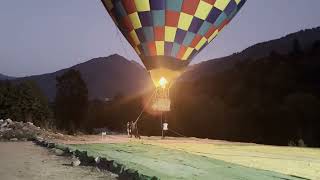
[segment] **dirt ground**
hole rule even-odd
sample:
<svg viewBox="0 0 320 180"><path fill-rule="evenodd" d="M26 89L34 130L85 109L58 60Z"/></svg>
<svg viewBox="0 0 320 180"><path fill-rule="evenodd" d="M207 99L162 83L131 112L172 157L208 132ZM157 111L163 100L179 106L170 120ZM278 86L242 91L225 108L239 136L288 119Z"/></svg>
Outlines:
<svg viewBox="0 0 320 180"><path fill-rule="evenodd" d="M33 144L32 142L0 142L0 179L7 180L44 180L42 179L51 180L82 180L88 179L92 180L99 179L107 179L112 180L116 179L115 175L108 172L99 172L96 168L92 167L74 167L70 166L71 160L70 158L58 156L44 148Z"/></svg>

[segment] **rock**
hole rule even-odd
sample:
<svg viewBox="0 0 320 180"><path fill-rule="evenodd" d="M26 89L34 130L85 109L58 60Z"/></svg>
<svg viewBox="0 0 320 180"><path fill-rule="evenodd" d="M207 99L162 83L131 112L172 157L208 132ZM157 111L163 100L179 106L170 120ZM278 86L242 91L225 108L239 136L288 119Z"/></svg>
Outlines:
<svg viewBox="0 0 320 180"><path fill-rule="evenodd" d="M10 141L18 141L18 139L16 138L11 138Z"/></svg>
<svg viewBox="0 0 320 180"><path fill-rule="evenodd" d="M63 151L59 149L54 148L53 151L56 155L61 156L64 154L64 151Z"/></svg>
<svg viewBox="0 0 320 180"><path fill-rule="evenodd" d="M12 130L12 128L8 128L4 127L5 128L0 128L0 133L7 132Z"/></svg>
<svg viewBox="0 0 320 180"><path fill-rule="evenodd" d="M82 161L85 161L86 160L88 156L87 157L87 152L86 151L82 151L76 150L74 153L74 155Z"/></svg>
<svg viewBox="0 0 320 180"><path fill-rule="evenodd" d="M24 123L22 122L12 122L14 123L9 124L11 123L7 123L10 125L7 125L15 130L23 130L24 126Z"/></svg>
<svg viewBox="0 0 320 180"><path fill-rule="evenodd" d="M8 118L9 119L4 120L9 124L12 124L14 122L12 120Z"/></svg>
<svg viewBox="0 0 320 180"><path fill-rule="evenodd" d="M16 130L15 130L14 134L13 132L14 136L23 138L26 133L22 130L20 129Z"/></svg>
<svg viewBox="0 0 320 180"><path fill-rule="evenodd" d="M55 133L59 136L64 136L64 135L60 133Z"/></svg>
<svg viewBox="0 0 320 180"><path fill-rule="evenodd" d="M27 122L27 123L29 126L33 126L35 125L31 122Z"/></svg>
<svg viewBox="0 0 320 180"><path fill-rule="evenodd" d="M1 124L1 128L3 128L7 126L8 124L9 123L5 122Z"/></svg>
<svg viewBox="0 0 320 180"><path fill-rule="evenodd" d="M123 170L120 175L120 178L123 179L139 179L139 174L137 170L129 169L125 170Z"/></svg>
<svg viewBox="0 0 320 180"><path fill-rule="evenodd" d="M72 158L72 162L71 165L74 166L79 166L81 163L79 159L77 158Z"/></svg>
<svg viewBox="0 0 320 180"><path fill-rule="evenodd" d="M95 157L95 159L94 159L97 165L98 164L100 163L100 157Z"/></svg>
<svg viewBox="0 0 320 180"><path fill-rule="evenodd" d="M35 143L41 146L45 146L42 144L44 143L44 139L42 137L36 136L34 139Z"/></svg>
<svg viewBox="0 0 320 180"><path fill-rule="evenodd" d="M39 142L42 142L44 139L42 137L38 136L34 138L36 139L35 140Z"/></svg>
<svg viewBox="0 0 320 180"><path fill-rule="evenodd" d="M24 131L28 131L29 129L29 127L25 126L23 126L22 129Z"/></svg>
<svg viewBox="0 0 320 180"><path fill-rule="evenodd" d="M3 119L0 119L0 124L1 124L5 121Z"/></svg>
<svg viewBox="0 0 320 180"><path fill-rule="evenodd" d="M117 179L115 178L119 178L120 177L116 174L112 173L110 173L111 177Z"/></svg>
<svg viewBox="0 0 320 180"><path fill-rule="evenodd" d="M54 148L55 147L55 143L50 142L47 144L47 148Z"/></svg>
<svg viewBox="0 0 320 180"><path fill-rule="evenodd" d="M95 167L95 170L98 172L102 172L100 171L102 170L97 167Z"/></svg>

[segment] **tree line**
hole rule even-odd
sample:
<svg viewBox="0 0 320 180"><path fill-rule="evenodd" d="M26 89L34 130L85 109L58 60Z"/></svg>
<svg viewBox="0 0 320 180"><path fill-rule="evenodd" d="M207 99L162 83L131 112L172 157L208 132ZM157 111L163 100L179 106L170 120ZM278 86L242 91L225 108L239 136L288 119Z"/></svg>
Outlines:
<svg viewBox="0 0 320 180"><path fill-rule="evenodd" d="M35 83L31 81L28 81L17 84L6 80L7 81L0 81L0 118L3 119L9 118L16 121L31 122L39 126L48 128L53 126L54 122L53 121L53 113L50 107L47 99Z"/></svg>

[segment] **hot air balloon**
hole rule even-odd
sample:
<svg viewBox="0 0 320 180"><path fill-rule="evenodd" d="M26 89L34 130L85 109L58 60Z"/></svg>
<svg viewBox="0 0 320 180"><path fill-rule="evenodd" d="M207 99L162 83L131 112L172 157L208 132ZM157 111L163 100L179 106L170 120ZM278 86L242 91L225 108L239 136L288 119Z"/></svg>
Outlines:
<svg viewBox="0 0 320 180"><path fill-rule="evenodd" d="M181 74L196 55L219 34L219 33L234 17L247 0L102 0L103 4L123 35L131 45L139 56L146 68L149 72L156 87L160 87L166 90L174 80ZM154 105L165 111L169 110L170 100L166 97L164 98L158 98L158 100ZM160 95L166 96L167 93L162 91Z"/></svg>

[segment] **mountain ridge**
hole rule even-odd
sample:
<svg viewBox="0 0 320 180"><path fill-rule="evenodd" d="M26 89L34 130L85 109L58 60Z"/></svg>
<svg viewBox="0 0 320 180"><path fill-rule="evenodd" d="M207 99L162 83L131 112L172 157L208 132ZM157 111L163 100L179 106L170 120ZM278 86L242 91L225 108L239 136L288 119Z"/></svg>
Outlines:
<svg viewBox="0 0 320 180"><path fill-rule="evenodd" d="M82 77L86 83L89 91L89 99L100 99L111 98L119 94L123 94L129 96L139 94L147 90L151 87L151 81L147 73L143 67L138 64L128 60L121 56L116 54L114 54L107 57L94 58L90 60L73 66L69 68L62 69L51 73L30 76L17 78L13 81L17 83L30 80L35 81L49 99L50 101L54 101L56 90L56 77L61 75L70 69L74 69L80 71Z"/></svg>
<svg viewBox="0 0 320 180"><path fill-rule="evenodd" d="M314 27L316 28L307 29L292 33L279 38L267 41L258 43L247 48L241 51L228 56L213 59L201 62L192 66L186 70L185 74L182 75L181 79L193 79L206 74L211 73L220 72L232 67L239 61L244 60L249 58L252 59L256 59L268 56L272 51L274 51L280 54L289 54L292 50L292 44L295 39L299 41L302 49L306 49L310 48L315 41L320 40L320 27Z"/></svg>
<svg viewBox="0 0 320 180"><path fill-rule="evenodd" d="M0 73L0 80L11 80L15 78L15 77L8 76Z"/></svg>

